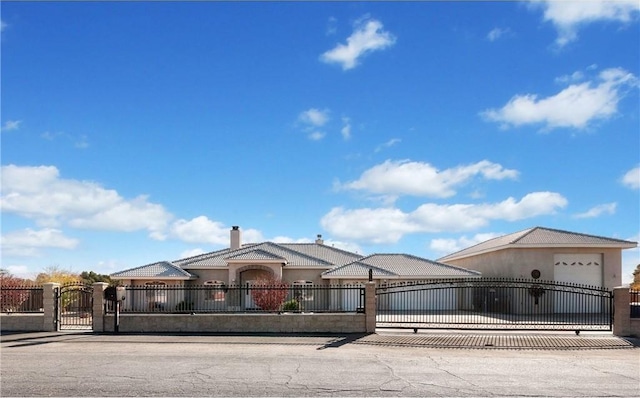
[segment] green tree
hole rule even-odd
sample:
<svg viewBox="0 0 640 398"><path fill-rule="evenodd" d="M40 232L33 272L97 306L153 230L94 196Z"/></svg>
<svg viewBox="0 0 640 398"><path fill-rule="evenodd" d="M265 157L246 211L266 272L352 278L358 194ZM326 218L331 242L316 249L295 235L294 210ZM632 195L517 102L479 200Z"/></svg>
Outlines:
<svg viewBox="0 0 640 398"><path fill-rule="evenodd" d="M102 282L107 283L111 285L113 282L109 275L95 273L94 271L84 271L80 273L80 277L83 283L91 285L97 282Z"/></svg>

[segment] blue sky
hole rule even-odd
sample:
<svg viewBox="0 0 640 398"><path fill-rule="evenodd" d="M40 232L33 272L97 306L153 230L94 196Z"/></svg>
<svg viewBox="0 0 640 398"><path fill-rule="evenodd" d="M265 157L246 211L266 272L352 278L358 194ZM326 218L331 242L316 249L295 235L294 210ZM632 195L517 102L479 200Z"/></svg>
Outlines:
<svg viewBox="0 0 640 398"><path fill-rule="evenodd" d="M326 243L362 253L403 252L434 259L495 236L539 226L636 241L640 240L640 33L638 1L576 2L150 2L1 2L2 267L19 276L34 275L48 266L108 273L161 260L171 260L228 246L230 226L240 225L244 241L309 242L322 233ZM624 251L623 280L627 282L640 258L638 249Z"/></svg>

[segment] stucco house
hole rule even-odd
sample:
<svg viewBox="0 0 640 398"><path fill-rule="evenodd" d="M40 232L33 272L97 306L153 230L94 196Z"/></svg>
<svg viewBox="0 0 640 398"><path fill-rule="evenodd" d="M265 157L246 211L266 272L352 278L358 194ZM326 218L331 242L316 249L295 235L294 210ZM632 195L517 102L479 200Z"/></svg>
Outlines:
<svg viewBox="0 0 640 398"><path fill-rule="evenodd" d="M483 277L530 278L551 281L583 284L610 289L621 285L622 250L638 247L636 242L541 227L534 227L517 232L494 238L440 258L438 262L480 271Z"/></svg>
<svg viewBox="0 0 640 398"><path fill-rule="evenodd" d="M269 242L242 244L240 227L234 226L230 232L230 247L224 249L174 261L162 261L114 273L110 277L127 285L164 284L191 284L195 285L212 284L242 285L261 278L270 276L294 284L341 284L367 281L370 268L375 281L394 281L443 278L479 277L480 273L406 254L377 254L366 256L325 245L320 234L314 243L279 243Z"/></svg>

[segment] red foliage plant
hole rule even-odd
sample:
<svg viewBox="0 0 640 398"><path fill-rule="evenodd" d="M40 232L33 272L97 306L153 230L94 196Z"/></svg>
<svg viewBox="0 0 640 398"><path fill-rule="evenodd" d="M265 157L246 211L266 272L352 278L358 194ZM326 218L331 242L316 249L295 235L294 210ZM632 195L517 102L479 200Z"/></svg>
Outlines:
<svg viewBox="0 0 640 398"><path fill-rule="evenodd" d="M20 278L15 277L7 272L0 272L0 311L13 311L20 307L30 296L30 291L25 289L26 288L35 286L33 282Z"/></svg>
<svg viewBox="0 0 640 398"><path fill-rule="evenodd" d="M254 302L260 309L267 311L275 311L279 310L282 304L286 300L289 290L289 285L280 279L273 277L267 277L256 280L251 286L251 295Z"/></svg>

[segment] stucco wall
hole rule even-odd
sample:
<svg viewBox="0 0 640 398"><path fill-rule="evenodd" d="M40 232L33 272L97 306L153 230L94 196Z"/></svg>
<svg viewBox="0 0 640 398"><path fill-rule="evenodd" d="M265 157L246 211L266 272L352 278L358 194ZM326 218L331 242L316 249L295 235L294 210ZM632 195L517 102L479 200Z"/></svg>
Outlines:
<svg viewBox="0 0 640 398"><path fill-rule="evenodd" d="M19 314L4 314L0 314L0 330L3 332L17 331L26 332L36 332L45 331L44 326L44 313L28 314L23 313Z"/></svg>
<svg viewBox="0 0 640 398"><path fill-rule="evenodd" d="M236 333L240 332L255 333L365 333L367 329L365 314L307 314L301 313L293 314L200 314L192 315L170 314L120 314L119 332L128 333L187 332L212 333ZM105 317L104 332L113 332L114 324L113 314Z"/></svg>
<svg viewBox="0 0 640 398"><path fill-rule="evenodd" d="M445 261L449 264L481 272L483 277L531 278L531 270L538 269L541 273L540 280L554 280L554 254L602 254L603 262L603 288L612 289L621 284L621 249L564 248L524 248L522 249L507 249L478 255L461 259Z"/></svg>

